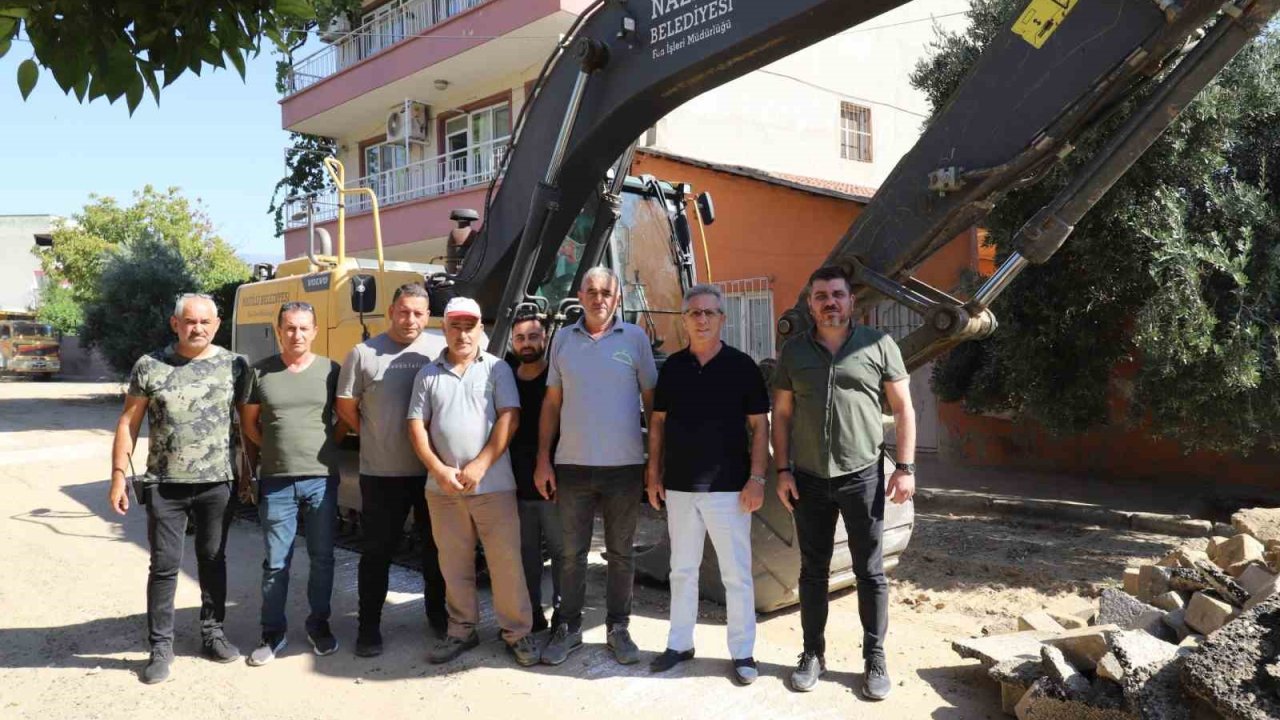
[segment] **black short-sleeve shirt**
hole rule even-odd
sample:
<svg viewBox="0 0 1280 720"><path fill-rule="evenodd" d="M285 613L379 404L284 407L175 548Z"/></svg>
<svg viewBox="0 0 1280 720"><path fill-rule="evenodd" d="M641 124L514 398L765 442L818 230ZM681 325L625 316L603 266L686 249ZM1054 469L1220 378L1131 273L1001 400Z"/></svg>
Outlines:
<svg viewBox="0 0 1280 720"><path fill-rule="evenodd" d="M664 429L664 485L667 490L691 492L740 492L748 480L750 469L750 452L747 416L766 414L769 410L769 399L763 376L750 356L728 345L724 346L704 367L688 349L673 353L662 367L655 393L654 410L666 413Z"/></svg>
<svg viewBox="0 0 1280 720"><path fill-rule="evenodd" d="M536 466L541 409L545 397L547 386L548 369L544 368L540 374L531 380L523 380L517 373L515 377L521 405L519 426L509 446L509 451L516 482L518 500L544 500L537 491L533 479ZM519 368L519 363L508 360L514 371ZM551 452L553 458L557 443L553 443Z"/></svg>

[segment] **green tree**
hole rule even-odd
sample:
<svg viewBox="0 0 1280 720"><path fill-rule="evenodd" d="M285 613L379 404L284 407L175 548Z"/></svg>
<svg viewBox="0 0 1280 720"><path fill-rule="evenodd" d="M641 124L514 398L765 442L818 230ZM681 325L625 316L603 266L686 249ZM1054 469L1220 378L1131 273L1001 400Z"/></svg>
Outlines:
<svg viewBox="0 0 1280 720"><path fill-rule="evenodd" d="M177 296L197 286L198 282L189 264L173 246L148 237L109 254L98 281L97 300L86 307L82 341L88 347L97 349L110 367L121 376L126 375L140 356L170 344L174 339L169 323Z"/></svg>
<svg viewBox="0 0 1280 720"><path fill-rule="evenodd" d="M1126 420L1187 447L1246 453L1261 447L1280 448L1280 223L1280 39L1269 33L1240 55L1078 226L1065 247L1048 264L1027 270L995 306L1001 329L989 340L961 345L937 363L933 380L939 396L974 412L1011 411L1058 432L1079 432L1111 422L1114 393L1119 389L1128 402ZM1023 4L1008 0L974 0L970 28L964 33L939 32L931 56L918 65L911 82L928 95L936 112L956 88L987 43ZM1007 195L986 222L1000 259L1008 255L1014 232L1055 194L1098 145L1098 140L1081 142L1079 151L1038 185ZM1117 380L1116 368L1131 363L1136 369L1131 382Z"/></svg>
<svg viewBox="0 0 1280 720"><path fill-rule="evenodd" d="M359 0L166 0L162 2L141 2L137 0L0 0L0 57L9 52L22 34L33 54L19 65L16 81L24 98L28 97L44 69L64 92L82 101L105 97L113 103L123 96L131 114L148 90L159 103L160 90L188 71L199 75L204 68L232 66L244 78L246 58L259 55L265 38L286 58L301 45L307 28L359 7Z"/></svg>
<svg viewBox="0 0 1280 720"><path fill-rule="evenodd" d="M194 206L174 187L162 192L149 185L134 193L132 205L123 206L113 198L91 195L89 203L69 220L54 227L52 247L37 252L47 277L54 283L69 282L73 299L83 305L97 300L100 289L99 278L112 254L127 250L136 243L152 240L172 248L192 266L199 290L207 290L248 277L248 268L235 254L233 248L217 235L209 218L198 206Z"/></svg>
<svg viewBox="0 0 1280 720"><path fill-rule="evenodd" d="M333 188L333 183L323 165L324 158L335 154L336 143L333 139L299 133L291 133L292 146L285 153L286 174L275 186L268 212L273 215L277 237L283 235L285 226L286 197L320 192Z"/></svg>
<svg viewBox="0 0 1280 720"><path fill-rule="evenodd" d="M58 283L49 283L41 290L37 312L38 319L52 325L63 334L74 335L79 333L84 320L84 314L80 304L76 302L69 288L65 287Z"/></svg>

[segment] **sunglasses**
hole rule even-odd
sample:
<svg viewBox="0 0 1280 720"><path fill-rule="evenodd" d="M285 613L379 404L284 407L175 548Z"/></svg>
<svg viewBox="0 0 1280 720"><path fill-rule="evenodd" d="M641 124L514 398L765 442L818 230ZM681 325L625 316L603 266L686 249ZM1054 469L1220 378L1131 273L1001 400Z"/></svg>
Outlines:
<svg viewBox="0 0 1280 720"><path fill-rule="evenodd" d="M691 309L685 311L684 315L692 319L697 320L704 318L711 319L722 314L722 310L718 309Z"/></svg>

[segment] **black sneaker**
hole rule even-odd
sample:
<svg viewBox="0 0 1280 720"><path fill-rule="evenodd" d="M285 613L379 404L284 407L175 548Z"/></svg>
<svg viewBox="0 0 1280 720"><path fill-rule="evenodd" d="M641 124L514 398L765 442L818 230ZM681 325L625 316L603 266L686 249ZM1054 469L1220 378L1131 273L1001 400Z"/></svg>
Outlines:
<svg viewBox="0 0 1280 720"><path fill-rule="evenodd" d="M569 654L583 645L581 630L571 630L565 622L555 625L549 638L541 653L541 663L551 665L559 665L566 661Z"/></svg>
<svg viewBox="0 0 1280 720"><path fill-rule="evenodd" d="M866 661L863 688L863 694L868 699L877 701L884 700L890 693L892 685L887 670L885 659L879 656L870 658Z"/></svg>
<svg viewBox="0 0 1280 720"><path fill-rule="evenodd" d="M337 651L339 644L326 620L307 628L307 637L313 649L314 654L318 656L327 656Z"/></svg>
<svg viewBox="0 0 1280 720"><path fill-rule="evenodd" d="M238 660L241 656L237 647L232 644L222 635L216 635L204 640L202 652L205 657L218 663L228 663Z"/></svg>
<svg viewBox="0 0 1280 720"><path fill-rule="evenodd" d="M360 629L358 632L355 649L355 654L360 657L374 657L382 654L383 650L383 644L382 637L379 629Z"/></svg>
<svg viewBox="0 0 1280 720"><path fill-rule="evenodd" d="M618 664L629 665L639 662L639 650L630 635L627 626L616 626L607 631L607 645L612 652Z"/></svg>
<svg viewBox="0 0 1280 720"><path fill-rule="evenodd" d="M808 692L814 688L825 669L825 662L823 658L813 653L804 652L800 654L798 664L791 676L791 685L794 690L800 692Z"/></svg>
<svg viewBox="0 0 1280 720"><path fill-rule="evenodd" d="M479 636L474 630L467 638L458 638L451 636L447 636L436 644L428 654L428 660L434 664L440 664L448 662L456 658L466 651L479 646Z"/></svg>
<svg viewBox="0 0 1280 720"><path fill-rule="evenodd" d="M166 646L158 646L153 648L148 663L140 673L140 680L146 684L156 684L164 682L170 679L171 675L170 671L173 659L172 649Z"/></svg>
<svg viewBox="0 0 1280 720"><path fill-rule="evenodd" d="M247 660L247 665L256 667L264 665L270 662L286 648L287 642L284 633L273 633L263 636L258 647L253 650Z"/></svg>
<svg viewBox="0 0 1280 720"><path fill-rule="evenodd" d="M694 655L694 649L690 649L685 651L677 651L667 648L660 654L652 659L649 665L650 672L655 673L665 672L681 662L693 659Z"/></svg>
<svg viewBox="0 0 1280 720"><path fill-rule="evenodd" d="M753 657L747 657L733 660L734 672L734 677L739 684L744 685L749 685L755 682L759 675L757 664Z"/></svg>

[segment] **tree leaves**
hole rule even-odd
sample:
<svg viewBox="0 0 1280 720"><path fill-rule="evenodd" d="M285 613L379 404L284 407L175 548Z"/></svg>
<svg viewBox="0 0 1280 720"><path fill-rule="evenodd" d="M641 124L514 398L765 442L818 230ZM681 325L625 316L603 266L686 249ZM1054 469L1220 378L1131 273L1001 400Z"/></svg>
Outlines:
<svg viewBox="0 0 1280 720"><path fill-rule="evenodd" d="M36 62L32 59L28 59L20 63L17 70L17 81L20 92L24 100L28 98L37 83L39 71Z"/></svg>
<svg viewBox="0 0 1280 720"><path fill-rule="evenodd" d="M203 69L233 67L243 80L247 75L246 56L260 52L264 39L286 56L308 28L339 13L358 12L361 0L168 0L164 2L140 2L136 0L96 0L70 3L65 0L0 0L0 57L7 53L20 30L31 44L34 58L19 65L17 82L25 100L43 72L49 73L65 93L82 101L105 97L112 102L122 97L132 114L148 89L158 104L160 90L186 73L200 75Z"/></svg>
<svg viewBox="0 0 1280 720"><path fill-rule="evenodd" d="M978 413L1012 412L1057 433L1077 433L1109 425L1130 424L1151 436L1173 439L1185 449L1247 454L1264 448L1280 449L1280 187L1280 35L1265 34L1243 51L1079 224L1070 240L1050 263L1027 270L995 307L1001 329L987 341L963 344L935 364L933 384L940 397ZM935 54L918 64L911 81L939 108L945 103L992 36L1022 4L1009 0L973 0L967 33L941 33L932 45ZM1077 152L1040 184L1009 193L984 222L999 257L1007 256L1016 230L1063 187L1070 171L1084 163L1101 140L1084 138ZM1112 132L1123 119L1123 112L1100 130Z"/></svg>

